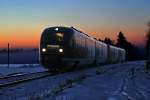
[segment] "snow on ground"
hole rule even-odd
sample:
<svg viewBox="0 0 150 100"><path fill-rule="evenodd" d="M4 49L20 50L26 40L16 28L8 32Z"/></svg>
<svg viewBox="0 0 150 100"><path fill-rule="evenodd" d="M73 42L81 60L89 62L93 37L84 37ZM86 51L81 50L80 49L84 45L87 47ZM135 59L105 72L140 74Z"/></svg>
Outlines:
<svg viewBox="0 0 150 100"><path fill-rule="evenodd" d="M19 73L19 74L24 73L31 73L44 71L47 69L44 69L41 65L37 64L11 64L10 63L9 68L7 64L0 64L0 77L3 76L14 74Z"/></svg>
<svg viewBox="0 0 150 100"><path fill-rule="evenodd" d="M149 92L150 84L150 75L145 73L143 69L144 67L144 61L139 61L135 62L127 62L122 64L118 64L106 65L95 68L91 68L84 70L76 71L57 75L45 78L27 82L22 84L19 84L14 86L3 88L0 89L0 98L3 100L150 100L150 90Z"/></svg>
<svg viewBox="0 0 150 100"><path fill-rule="evenodd" d="M80 82L75 83L71 88L66 89L58 94L57 96L56 94L56 100L150 100L150 89L149 91L150 85L150 76L146 75L143 69L144 67L144 62L133 62L135 63L128 64L124 66L124 65L121 66L125 68L121 68L118 68L116 72L115 70L102 74L104 75L97 75L90 77L88 77L84 80ZM46 99L48 100L50 98ZM128 67L126 68L124 67ZM133 68L134 66L134 70ZM142 78L142 82L141 80Z"/></svg>

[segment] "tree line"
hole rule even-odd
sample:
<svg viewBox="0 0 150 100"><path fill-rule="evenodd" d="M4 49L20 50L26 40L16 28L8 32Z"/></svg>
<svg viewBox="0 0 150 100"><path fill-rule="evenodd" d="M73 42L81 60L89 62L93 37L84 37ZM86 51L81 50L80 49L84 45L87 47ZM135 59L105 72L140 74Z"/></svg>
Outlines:
<svg viewBox="0 0 150 100"><path fill-rule="evenodd" d="M126 60L130 61L137 60L141 60L145 59L145 49L143 48L142 52L139 47L135 46L135 45L128 41L124 35L124 33L120 31L118 34L117 38L117 42L115 43L114 41L107 37L103 40L98 39L100 40L99 41L105 42L107 44L116 46L122 48L126 50Z"/></svg>
<svg viewBox="0 0 150 100"><path fill-rule="evenodd" d="M30 49L32 48L28 49L18 48L14 49L10 49L9 52L12 53L24 52L37 51L38 51L38 48L34 48ZM8 49L6 48L4 49L0 49L0 53L7 53L8 51Z"/></svg>

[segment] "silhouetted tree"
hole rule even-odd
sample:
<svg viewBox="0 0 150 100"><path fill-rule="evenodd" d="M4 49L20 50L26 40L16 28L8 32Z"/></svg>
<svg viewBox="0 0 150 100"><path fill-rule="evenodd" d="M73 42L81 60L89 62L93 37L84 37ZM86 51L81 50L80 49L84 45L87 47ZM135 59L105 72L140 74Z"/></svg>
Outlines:
<svg viewBox="0 0 150 100"><path fill-rule="evenodd" d="M117 42L116 44L118 47L125 48L128 43L123 33L121 32L119 32Z"/></svg>
<svg viewBox="0 0 150 100"><path fill-rule="evenodd" d="M129 60L137 60L138 58L137 54L138 56L138 51L137 47L133 45L133 44L126 40L126 38L122 32L119 32L117 41L116 46L121 47L119 48L124 48L126 51L126 59Z"/></svg>
<svg viewBox="0 0 150 100"><path fill-rule="evenodd" d="M104 40L105 43L110 45L114 45L114 41L109 38L106 37Z"/></svg>
<svg viewBox="0 0 150 100"><path fill-rule="evenodd" d="M147 56L146 69L149 70L150 70L150 23L149 21L148 26L147 39L146 47L147 55Z"/></svg>
<svg viewBox="0 0 150 100"><path fill-rule="evenodd" d="M99 38L98 41L103 42L105 42Z"/></svg>

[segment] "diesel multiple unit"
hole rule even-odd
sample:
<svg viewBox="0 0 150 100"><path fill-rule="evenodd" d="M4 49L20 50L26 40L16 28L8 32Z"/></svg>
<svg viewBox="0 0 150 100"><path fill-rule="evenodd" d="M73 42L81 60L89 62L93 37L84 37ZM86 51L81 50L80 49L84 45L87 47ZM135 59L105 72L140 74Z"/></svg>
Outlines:
<svg viewBox="0 0 150 100"><path fill-rule="evenodd" d="M114 63L123 62L125 59L125 50L111 45L106 44L93 38L82 32L72 27L49 27L51 28L47 28L42 32L40 42L40 61L42 65L46 68L51 69L53 69L61 67L70 67L84 65L95 64L110 63Z"/></svg>

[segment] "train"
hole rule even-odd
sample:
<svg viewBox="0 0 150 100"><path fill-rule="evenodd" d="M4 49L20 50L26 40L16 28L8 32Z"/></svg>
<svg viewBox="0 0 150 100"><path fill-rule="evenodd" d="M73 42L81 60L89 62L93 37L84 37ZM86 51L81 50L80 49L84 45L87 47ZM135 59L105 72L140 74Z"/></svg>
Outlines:
<svg viewBox="0 0 150 100"><path fill-rule="evenodd" d="M96 39L77 29L73 27L66 27L58 26L60 27L55 26L57 27L51 27L45 28L42 32L40 40L39 55L40 55L39 60L40 58L40 63L46 68L50 70L55 69L60 69L64 67L72 67L88 65L95 64L97 65L102 64L115 63L119 63L125 61L125 59L126 51L123 49L118 47L112 46L114 45L109 45Z"/></svg>

